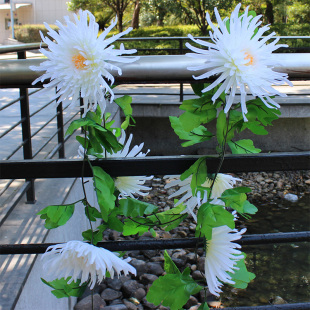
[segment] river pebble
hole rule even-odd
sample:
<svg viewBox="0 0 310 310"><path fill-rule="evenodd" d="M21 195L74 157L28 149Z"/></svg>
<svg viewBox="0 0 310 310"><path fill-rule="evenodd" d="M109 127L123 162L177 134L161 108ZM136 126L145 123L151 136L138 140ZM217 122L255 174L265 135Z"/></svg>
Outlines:
<svg viewBox="0 0 310 310"><path fill-rule="evenodd" d="M130 251L126 254L133 259L129 263L137 269L137 276L132 275L111 279L105 279L101 284L96 286L94 295L95 309L118 310L128 309L132 310L155 309L165 310L169 308L162 306L156 306L148 302L145 297L150 286L158 277L164 274L164 250L144 250L142 251ZM275 212L285 209L284 197L288 195L295 195L299 199L303 196L310 193L310 171L294 171L296 172L244 173L233 175L242 179L237 186L249 186L253 191L247 195L250 202L263 206L266 201L271 205ZM190 266L192 277L205 285L204 270L204 250L200 247L195 254L194 251L185 249L166 250L181 271ZM169 195L173 194L178 188L170 188L166 190L164 186L169 181L157 175L153 180L149 181L148 186L152 186L152 191L142 199L158 206L160 212L173 207L173 199L168 199ZM180 226L168 232L156 229L157 237L164 239L194 237L196 225L189 216ZM191 297L183 309L197 310L206 296L204 290ZM108 230L104 232L104 240L132 240L139 237L135 236L124 237L119 233ZM90 309L91 296L85 296L75 305L74 310L86 310ZM243 290L229 288L239 299L248 297ZM268 265L268 258L261 256L257 252L256 259L262 263ZM279 295L272 299L273 304L279 304L283 299ZM146 240L153 237L148 231L141 238ZM262 291L261 298L265 303L270 297L266 297ZM232 306L229 300L225 300L225 307ZM240 228L244 224L238 221ZM251 221L255 224L255 216ZM304 206L307 211L310 206ZM271 216L270 222L274 221Z"/></svg>

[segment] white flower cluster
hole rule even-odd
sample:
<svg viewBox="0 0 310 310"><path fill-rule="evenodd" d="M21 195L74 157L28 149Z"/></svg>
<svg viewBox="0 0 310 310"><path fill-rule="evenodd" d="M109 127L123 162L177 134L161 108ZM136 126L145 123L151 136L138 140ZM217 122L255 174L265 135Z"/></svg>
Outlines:
<svg viewBox="0 0 310 310"><path fill-rule="evenodd" d="M212 97L213 102L220 96L222 92L229 93L224 112L227 113L232 106L237 90L240 89L241 97L241 107L244 120L247 121L246 115L247 111L246 103L247 87L253 96L259 97L267 107L272 108L281 107L270 97L275 95L286 96L272 87L273 84L280 85L286 83L293 87L291 82L287 79L287 74L274 71L272 69L277 60L271 53L280 47L286 47L286 44L275 45L279 41L279 37L267 45L266 42L277 34L274 32L264 37L261 36L270 28L267 25L259 28L261 15L254 17L248 14L248 6L243 14L238 15L241 4L239 3L231 14L231 18L222 20L216 8L214 10L217 21L219 27L215 26L211 21L209 13L206 14L207 21L214 32L210 32L210 37L214 43L210 43L199 39L194 39L190 34L189 36L194 42L208 48L209 49L200 49L186 42L186 46L196 53L187 53L189 57L204 59L205 63L200 66L191 67L187 68L194 71L208 69L207 72L199 76L193 76L194 79L205 79L214 75L219 75L215 81L202 91L207 92L221 83L222 84Z"/></svg>
<svg viewBox="0 0 310 310"><path fill-rule="evenodd" d="M123 72L115 63L119 62L124 63L130 63L135 61L140 57L122 57L121 54L132 54L136 52L135 48L127 51L122 43L119 49L115 49L112 43L122 36L130 32L133 28L129 28L123 32L106 39L108 34L117 22L117 18L114 19L109 27L108 26L98 38L99 26L95 21L95 16L88 11L79 10L79 16L74 14L75 23L71 21L67 15L65 18L67 25L63 25L58 21L54 24L60 28L58 32L54 30L46 23L44 24L48 31L49 37L44 37L41 32L42 41L48 45L48 50L41 48L40 52L46 56L47 60L41 63L39 67L32 66L31 69L35 71L46 71L43 75L35 80L32 84L35 84L40 81L50 80L51 81L43 86L48 89L56 87L55 98L58 98L57 103L63 102L65 103L70 102L72 106L80 106L79 98L82 97L84 101L84 115L90 110L95 110L98 104L103 115L106 107L106 97L108 92L110 96L110 103L114 98L114 94L108 82L113 86L114 78L110 71L116 70L120 76Z"/></svg>
<svg viewBox="0 0 310 310"><path fill-rule="evenodd" d="M84 242L78 241L69 241L69 242L48 247L42 258L46 259L43 266L49 274L53 274L56 279L72 277L67 283L70 283L79 279L81 280L80 286L87 281L89 281L90 290L94 288L96 282L100 283L106 276L106 272L110 273L112 279L116 273L118 277L122 274L127 275L129 272L136 275L136 269L127 263L130 259L123 260L113 253L103 248L100 248Z"/></svg>

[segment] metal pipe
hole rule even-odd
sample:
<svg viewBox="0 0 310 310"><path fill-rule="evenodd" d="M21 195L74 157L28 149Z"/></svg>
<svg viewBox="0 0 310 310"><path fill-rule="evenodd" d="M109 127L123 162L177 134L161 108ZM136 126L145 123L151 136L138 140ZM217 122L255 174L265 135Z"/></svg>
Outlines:
<svg viewBox="0 0 310 310"><path fill-rule="evenodd" d="M42 47L47 49L47 44L46 44L42 42L37 42L39 43L33 43L19 44L18 46L14 45L4 46L0 46L0 54L15 52L20 51L34 50L39 49ZM127 38L119 38L118 41L152 41L156 40L169 41L182 40L186 40L190 41L191 40L187 37L131 37ZM310 39L310 36L277 36L278 38L283 39L290 39L294 40L299 39L306 39L306 40ZM198 36L197 39L210 40L210 36Z"/></svg>
<svg viewBox="0 0 310 310"><path fill-rule="evenodd" d="M234 307L222 308L222 310L309 310L310 308L310 302L306 302L307 303L282 304L276 305L277 304L258 306L254 306L238 307Z"/></svg>
<svg viewBox="0 0 310 310"><path fill-rule="evenodd" d="M127 241L112 241L100 242L96 245L112 251L117 251L140 250L153 249L160 250L167 249L190 248L205 247L205 242L203 238L184 238L180 239L154 239ZM278 243L303 242L310 241L310 231L304 231L302 232L274 233L268 234L260 234L246 235L242 236L241 240L235 242L244 245L258 245ZM58 243L43 243L41 244L4 244L0 245L0 254L39 254L44 253L49 246L57 244Z"/></svg>
<svg viewBox="0 0 310 310"><path fill-rule="evenodd" d="M151 156L142 158L112 158L91 161L93 166L99 166L113 177L122 176L157 175L170 175L181 174L191 166L200 156ZM310 152L292 152L290 153L279 153L263 154L241 155L227 155L221 169L221 173L232 172L284 171L301 170L310 170ZM0 161L0 179L9 179L13 178L18 179L27 178L72 178L79 177L82 170L83 160L61 159L57 160L36 160ZM206 161L208 169L208 173L215 173L219 163L219 156L207 156ZM85 163L84 177L92 177L92 172L87 162Z"/></svg>
<svg viewBox="0 0 310 310"><path fill-rule="evenodd" d="M122 69L122 76L115 75L116 83L160 83L193 82L192 74L199 75L206 71L197 71L195 72L187 70L187 67L192 66L201 65L205 60L190 58L184 55L160 55L156 56L141 56L139 60L133 63L125 64L121 63L117 65ZM33 71L29 69L29 65L38 66L44 59L30 59L25 60L0 60L0 88L8 88L24 86L25 87L42 87L42 85L30 85L37 77L41 76L43 72ZM274 54L276 64L274 70L288 74L290 78L306 79L310 77L310 54L306 53L295 54Z"/></svg>

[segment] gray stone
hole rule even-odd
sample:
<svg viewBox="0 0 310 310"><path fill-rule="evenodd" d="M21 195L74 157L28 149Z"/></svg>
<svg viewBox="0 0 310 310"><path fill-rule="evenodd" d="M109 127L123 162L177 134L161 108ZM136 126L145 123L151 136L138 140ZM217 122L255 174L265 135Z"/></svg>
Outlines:
<svg viewBox="0 0 310 310"><path fill-rule="evenodd" d="M273 302L273 304L278 305L283 304L287 304L287 303L282 297L278 296L276 296Z"/></svg>
<svg viewBox="0 0 310 310"><path fill-rule="evenodd" d="M126 299L123 300L123 301L127 308L127 309L132 310L136 310L138 309L136 305Z"/></svg>
<svg viewBox="0 0 310 310"><path fill-rule="evenodd" d="M115 290L120 290L121 288L123 283L122 283L121 279L117 278L112 278L114 279L109 278L106 280L106 284L109 285L107 286Z"/></svg>
<svg viewBox="0 0 310 310"><path fill-rule="evenodd" d="M179 268L181 268L185 266L186 264L187 259L186 256L182 256L184 257L176 258L172 258L172 260L176 265Z"/></svg>
<svg viewBox="0 0 310 310"><path fill-rule="evenodd" d="M190 296L189 300L187 302L184 306L185 310L186 309L192 308L191 307L196 305L198 304L198 300L193 296Z"/></svg>
<svg viewBox="0 0 310 310"><path fill-rule="evenodd" d="M285 199L291 202L297 202L298 200L298 196L294 194L286 194L285 196L284 194L284 199Z"/></svg>
<svg viewBox="0 0 310 310"><path fill-rule="evenodd" d="M112 301L109 305L114 305L123 304L123 300L121 299L116 299Z"/></svg>
<svg viewBox="0 0 310 310"><path fill-rule="evenodd" d="M92 308L92 296L90 295L81 300L74 306L74 310L88 310ZM99 294L94 294L93 297L93 309L96 310L105 309L106 304L104 300L101 298Z"/></svg>
<svg viewBox="0 0 310 310"><path fill-rule="evenodd" d="M143 298L143 302L142 300L144 308L145 309L155 309L159 306L156 306L153 304L147 301L146 298Z"/></svg>
<svg viewBox="0 0 310 310"><path fill-rule="evenodd" d="M197 263L197 259L200 257L193 252L191 252L187 254L187 258L188 262L192 264L196 264Z"/></svg>
<svg viewBox="0 0 310 310"><path fill-rule="evenodd" d="M137 259L132 259L129 263L136 269L137 273L137 275L138 277L145 273L147 273L147 267L145 261Z"/></svg>
<svg viewBox="0 0 310 310"><path fill-rule="evenodd" d="M106 301L111 301L116 299L121 298L122 294L121 292L110 288L108 288L104 290L101 294L101 298L102 298Z"/></svg>
<svg viewBox="0 0 310 310"><path fill-rule="evenodd" d="M143 285L139 283L135 280L129 280L123 284L122 289L124 293L127 297L130 297L134 295L135 291L139 289L139 288L143 288Z"/></svg>
<svg viewBox="0 0 310 310"><path fill-rule="evenodd" d="M142 251L141 251L144 256L148 258L151 258L156 256L158 252L159 251L153 250L144 250Z"/></svg>
<svg viewBox="0 0 310 310"><path fill-rule="evenodd" d="M118 304L116 305L110 305L103 308L105 310L127 310L127 308L125 304Z"/></svg>
<svg viewBox="0 0 310 310"><path fill-rule="evenodd" d="M148 262L147 264L146 262L147 272L145 273L155 274L153 275L159 276L163 274L164 272L164 271L160 264L158 263L152 262Z"/></svg>
<svg viewBox="0 0 310 310"><path fill-rule="evenodd" d="M143 288L139 288L133 293L133 297L140 301L146 296L146 292Z"/></svg>
<svg viewBox="0 0 310 310"><path fill-rule="evenodd" d="M201 271L197 270L195 271L193 271L192 274L192 278L195 280L203 280L204 278L204 276Z"/></svg>
<svg viewBox="0 0 310 310"><path fill-rule="evenodd" d="M145 285L153 283L154 281L158 279L158 276L151 274L143 274L142 276L141 274L140 281L141 283Z"/></svg>

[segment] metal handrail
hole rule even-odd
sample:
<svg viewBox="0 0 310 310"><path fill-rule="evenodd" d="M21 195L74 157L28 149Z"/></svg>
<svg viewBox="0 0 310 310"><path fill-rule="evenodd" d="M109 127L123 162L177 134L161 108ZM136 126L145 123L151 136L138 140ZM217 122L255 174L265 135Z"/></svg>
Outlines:
<svg viewBox="0 0 310 310"><path fill-rule="evenodd" d="M42 48L46 48L47 46L48 45L42 42L36 42L34 43L27 43L15 45L5 46L1 46L0 49L0 54L11 53L13 52L24 51L36 50L42 47ZM181 36L177 36L173 37L169 36L171 37L135 37L119 38L118 41L153 41L157 40L168 41L191 40L187 37ZM306 40L310 39L310 36L274 36L283 39L306 39ZM211 40L210 36L195 36L195 38L200 39Z"/></svg>
<svg viewBox="0 0 310 310"><path fill-rule="evenodd" d="M170 249L187 248L194 248L205 247L204 240L203 238L173 238L171 239L158 239L115 241L108 241L98 242L97 246L102 247L111 251L147 250L151 249L156 250ZM243 246L248 245L258 245L278 243L282 243L301 242L310 241L310 231L303 231L299 232L274 233L262 234L253 234L243 235L240 240L236 240L234 242ZM48 247L57 244L55 243L39 243L35 244L6 244L0 245L0 255L9 254L41 254L45 252Z"/></svg>
<svg viewBox="0 0 310 310"><path fill-rule="evenodd" d="M172 175L181 174L191 166L198 159L203 156L152 156L132 158L110 158L90 161L93 166L99 166L113 177L124 176L157 175ZM83 164L83 160L77 159L56 159L54 160L38 160L0 161L0 179L7 179L9 178L22 179L26 177L35 178L74 178L79 177L84 165L84 177L92 177L92 171L88 163ZM238 172L279 171L306 170L310 170L310 151L306 152L272 153L244 155L226 155L220 171L224 173L229 172L234 173ZM215 173L220 161L219 157L210 155L206 157L206 161L208 168L208 173Z"/></svg>
<svg viewBox="0 0 310 310"><path fill-rule="evenodd" d="M190 58L184 55L158 55L156 56L140 56L139 60L132 63L118 64L122 71L122 76L115 76L115 81L120 84L139 83L174 83L193 82L193 72L186 69L190 66L198 66L204 63L204 59ZM45 60L39 59L29 59L25 60L0 60L0 88L25 87L29 88L42 87L42 84L31 85L33 81L43 74L39 71L32 71L28 66L38 66ZM310 79L310 53L293 54L274 54L276 63L274 69L276 71L287 73L291 79ZM208 70L201 70L194 73L197 76Z"/></svg>

